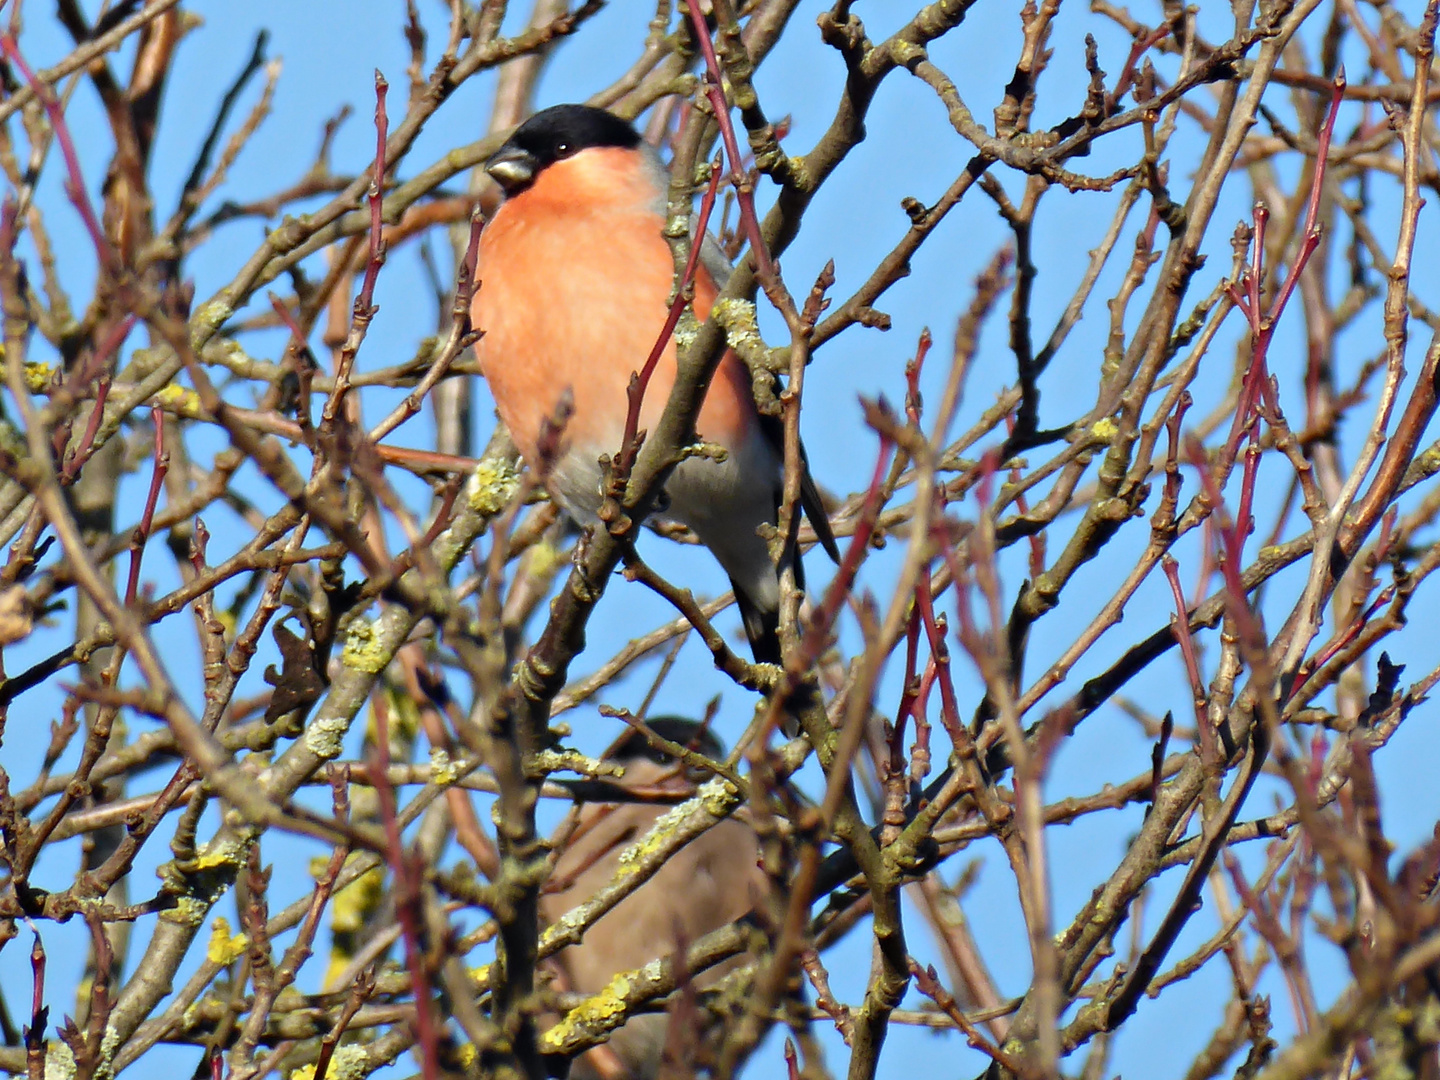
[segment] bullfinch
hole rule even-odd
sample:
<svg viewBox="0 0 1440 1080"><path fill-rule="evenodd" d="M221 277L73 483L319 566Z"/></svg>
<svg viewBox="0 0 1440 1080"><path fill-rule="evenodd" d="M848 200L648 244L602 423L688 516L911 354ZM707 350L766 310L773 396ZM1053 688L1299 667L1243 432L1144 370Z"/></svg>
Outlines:
<svg viewBox="0 0 1440 1080"><path fill-rule="evenodd" d="M545 481L553 498L581 525L594 522L602 500L601 455L619 452L628 408L627 389L631 375L642 367L664 326L674 277L671 251L663 235L667 173L631 124L604 111L581 105L561 105L541 111L521 125L484 166L506 197L481 234L472 324L483 335L475 348L501 418L532 469L538 465L542 430L568 390L573 406ZM729 574L755 660L778 664L779 577L758 527L776 523L782 491L783 460L780 422L757 412L745 363L728 351L717 368L697 418L698 437L727 450L725 461L693 456L675 467L658 502L657 515L690 528ZM694 315L705 319L730 269L713 238L705 237L694 287ZM640 429L655 429L676 378L676 344L671 339L652 374L640 415ZM802 504L823 546L839 558L822 502L807 469L802 485ZM803 587L800 560L792 550L783 557Z"/></svg>
<svg viewBox="0 0 1440 1080"><path fill-rule="evenodd" d="M571 991L598 993L617 975L662 958L749 913L767 885L758 864L759 842L748 821L733 817L714 826L671 857L652 878L599 919L579 943L560 951L554 959ZM540 905L546 921L555 921L610 882L621 868L620 857L629 845L643 837L669 806L642 803L584 804L576 828L562 847ZM651 1013L634 1016L610 1036L603 1052L583 1055L571 1065L570 1080L611 1080L608 1074L641 1080L657 1077L667 1036L668 1016ZM694 775L632 731L605 756L624 765L623 787L669 787L688 792L705 774ZM664 717L650 721L650 727L665 738L716 760L724 756L716 736L691 719ZM708 1027L686 1035L701 1057L712 1051L718 1031ZM698 990L713 984L742 961L735 959L704 972L693 981Z"/></svg>

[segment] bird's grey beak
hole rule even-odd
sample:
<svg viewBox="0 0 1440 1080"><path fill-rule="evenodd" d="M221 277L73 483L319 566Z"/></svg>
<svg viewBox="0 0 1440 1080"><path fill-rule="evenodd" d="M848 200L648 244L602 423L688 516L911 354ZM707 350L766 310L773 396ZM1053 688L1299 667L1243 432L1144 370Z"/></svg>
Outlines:
<svg viewBox="0 0 1440 1080"><path fill-rule="evenodd" d="M532 181L537 171L537 162L533 155L519 147L507 144L503 146L487 160L484 167L486 172L496 181L507 194L512 194L522 189Z"/></svg>

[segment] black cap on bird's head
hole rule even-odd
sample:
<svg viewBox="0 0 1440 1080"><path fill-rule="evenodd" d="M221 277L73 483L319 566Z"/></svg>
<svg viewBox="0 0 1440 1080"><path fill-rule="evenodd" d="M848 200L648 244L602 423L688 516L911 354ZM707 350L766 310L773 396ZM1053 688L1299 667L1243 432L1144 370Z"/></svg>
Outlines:
<svg viewBox="0 0 1440 1080"><path fill-rule="evenodd" d="M606 147L632 149L640 145L641 137L629 122L603 110L583 105L570 104L551 107L535 114L518 127L506 142L484 163L486 171L510 197L523 191L545 167L587 149Z"/></svg>
<svg viewBox="0 0 1440 1080"><path fill-rule="evenodd" d="M717 761L725 757L724 745L707 725L690 719L670 716L662 716L648 720L646 726L655 734L668 741ZM667 764L676 760L664 748L650 743L638 728L627 728L605 753L607 759L618 761L647 759L658 764Z"/></svg>

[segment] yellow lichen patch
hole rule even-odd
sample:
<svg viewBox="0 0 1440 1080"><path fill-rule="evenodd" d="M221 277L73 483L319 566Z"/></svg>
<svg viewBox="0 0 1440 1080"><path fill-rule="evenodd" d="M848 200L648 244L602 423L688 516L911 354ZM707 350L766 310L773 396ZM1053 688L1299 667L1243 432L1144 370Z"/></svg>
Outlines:
<svg viewBox="0 0 1440 1080"><path fill-rule="evenodd" d="M765 367L768 356L768 349L759 330L755 304L748 301L737 299L721 299L715 305L711 314L725 329L727 342L731 349L753 367Z"/></svg>
<svg viewBox="0 0 1440 1080"><path fill-rule="evenodd" d="M205 845L197 854L195 865L197 869L204 870L225 866L238 866L245 860L245 846L234 841L226 842L215 841Z"/></svg>
<svg viewBox="0 0 1440 1080"><path fill-rule="evenodd" d="M677 805L656 819L648 833L622 852L618 859L620 868L617 879L627 871L635 869L672 840L678 829L694 813L692 803L698 801L708 815L715 818L727 817L737 805L738 797L732 785L721 777L715 777L701 785L694 798L689 802Z"/></svg>
<svg viewBox="0 0 1440 1080"><path fill-rule="evenodd" d="M217 329L235 313L233 307L221 300L213 300L199 306L192 314L191 323L193 327L204 327L212 330Z"/></svg>
<svg viewBox="0 0 1440 1080"><path fill-rule="evenodd" d="M1108 441L1118 433L1118 425L1111 419L1107 417L1095 422L1091 428L1091 433L1097 440Z"/></svg>
<svg viewBox="0 0 1440 1080"><path fill-rule="evenodd" d="M656 852L667 842L674 827L683 818L675 813L679 806L656 820L650 831L620 853L617 860L619 867L615 878L619 880Z"/></svg>
<svg viewBox="0 0 1440 1080"><path fill-rule="evenodd" d="M509 462L481 459L467 482L467 501L474 511L486 516L494 516L507 506L518 490L518 475Z"/></svg>
<svg viewBox="0 0 1440 1080"><path fill-rule="evenodd" d="M372 674L376 674L384 670L391 657L373 623L365 619L356 619L351 625L346 636L341 658L344 665L353 669Z"/></svg>
<svg viewBox="0 0 1440 1080"><path fill-rule="evenodd" d="M680 448L681 460L696 458L709 460L719 463L724 463L728 457L728 451L718 444L700 441L688 444Z"/></svg>
<svg viewBox="0 0 1440 1080"><path fill-rule="evenodd" d="M718 818L729 815L739 803L739 792L733 784L721 777L714 777L701 785L695 796L710 816Z"/></svg>
<svg viewBox="0 0 1440 1080"><path fill-rule="evenodd" d="M65 1043L56 1040L47 1042L45 1047L46 1051L44 1074L45 1080L71 1080L76 1074L76 1065L73 1053Z"/></svg>
<svg viewBox="0 0 1440 1080"><path fill-rule="evenodd" d="M27 388L34 393L44 392L52 382L56 370L54 365L49 363L36 361L25 361L24 366L24 377Z"/></svg>
<svg viewBox="0 0 1440 1080"><path fill-rule="evenodd" d="M624 768L616 763L588 757L577 752L569 750L542 750L532 756L532 767L545 772L570 771L582 775L595 777L604 776L621 778L624 774Z"/></svg>
<svg viewBox="0 0 1440 1080"><path fill-rule="evenodd" d="M458 770L449 755L443 748L433 747L430 752L430 779L432 783L441 786L453 784L459 779Z"/></svg>
<svg viewBox="0 0 1440 1080"><path fill-rule="evenodd" d="M179 925L190 927L200 927L210 907L209 901L183 895L176 898L174 906L160 912L159 919Z"/></svg>
<svg viewBox="0 0 1440 1080"><path fill-rule="evenodd" d="M343 740L349 729L349 719L344 716L325 716L321 715L312 720L306 727L304 745L319 757L326 760L331 760L338 756L342 748Z"/></svg>
<svg viewBox="0 0 1440 1080"><path fill-rule="evenodd" d="M345 1043L336 1048L326 1074L327 1080L360 1080L372 1071L368 1053L363 1044ZM288 1075L288 1080L313 1080L315 1073L315 1065L309 1064L294 1069Z"/></svg>
<svg viewBox="0 0 1440 1080"><path fill-rule="evenodd" d="M120 1031L112 1024L107 1024L101 1043L99 1058L95 1072L96 1080L113 1080L114 1074L114 1055L120 1044Z"/></svg>
<svg viewBox="0 0 1440 1080"><path fill-rule="evenodd" d="M170 384L160 389L154 396L154 401L164 409L186 418L200 418L203 412L199 397L194 391L176 384Z"/></svg>
<svg viewBox="0 0 1440 1080"><path fill-rule="evenodd" d="M617 974L603 990L582 1002L569 1012L566 1017L542 1035L540 1041L542 1051L556 1052L563 1049L568 1039L582 1026L587 1028L598 1026L605 1030L610 1030L619 1025L625 1017L626 1003L624 999L631 989L630 972Z"/></svg>
<svg viewBox="0 0 1440 1080"><path fill-rule="evenodd" d="M215 964L227 965L242 955L248 946L248 937L244 932L232 935L228 921L224 916L213 919L211 936L206 951L207 959Z"/></svg>
<svg viewBox="0 0 1440 1080"><path fill-rule="evenodd" d="M674 332L674 336L678 350L683 351L689 348L698 336L699 325L691 309L687 308L682 313Z"/></svg>
<svg viewBox="0 0 1440 1080"><path fill-rule="evenodd" d="M331 1068L327 1075L338 1080L358 1080L369 1075L373 1067L367 1050L363 1046L355 1044L347 1044L338 1047L332 1059Z"/></svg>

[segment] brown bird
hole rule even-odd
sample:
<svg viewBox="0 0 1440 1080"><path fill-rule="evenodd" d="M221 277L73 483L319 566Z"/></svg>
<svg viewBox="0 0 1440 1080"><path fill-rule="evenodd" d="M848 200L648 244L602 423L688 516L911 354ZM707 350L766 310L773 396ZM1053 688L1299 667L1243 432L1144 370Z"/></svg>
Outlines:
<svg viewBox="0 0 1440 1080"><path fill-rule="evenodd" d="M718 824L675 854L653 877L589 928L582 942L561 951L554 960L571 990L592 994L603 989L615 975L638 968L749 913L765 881L757 864L758 840L748 823L733 818ZM559 887L541 897L541 912L547 921L554 922L614 879L625 847L642 837L669 807L643 803L613 804L588 803L555 865L551 880ZM667 1036L666 1014L632 1016L603 1046L576 1059L570 1070L571 1080L652 1080L659 1070ZM677 761L655 751L634 731L606 756L626 766L622 786L688 789L705 776L689 775ZM718 760L724 752L715 736L696 722L677 718L657 718L648 723L661 736ZM736 965L734 960L695 977L697 989L713 984Z"/></svg>
<svg viewBox="0 0 1440 1080"><path fill-rule="evenodd" d="M568 390L573 406L562 435L562 451L545 480L552 495L581 525L594 521L601 502L601 455L619 452L628 410L627 388L632 373L640 370L664 327L673 279L673 260L664 236L666 173L630 123L596 108L563 104L535 114L487 161L486 168L507 196L481 235L472 324L483 333L476 353L500 415L530 467L538 466L541 432ZM688 527L712 551L731 579L755 659L778 664L779 582L759 526L776 524L784 477L780 424L757 412L745 363L727 351L708 388L696 424L700 439L726 448L725 461L691 457L676 467L665 486L661 516ZM704 320L730 270L716 243L705 237L694 287L694 315ZM676 347L672 337L653 372L640 415L640 428L654 430L676 379ZM806 472L801 500L822 544L838 562L838 552L817 490ZM793 550L781 561L801 578L801 563Z"/></svg>

